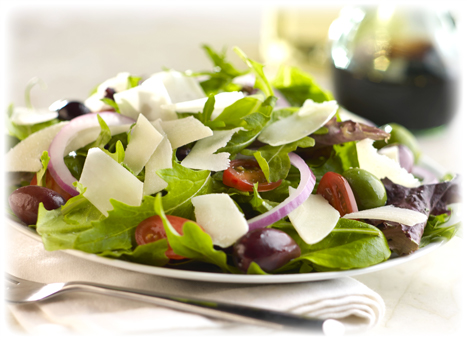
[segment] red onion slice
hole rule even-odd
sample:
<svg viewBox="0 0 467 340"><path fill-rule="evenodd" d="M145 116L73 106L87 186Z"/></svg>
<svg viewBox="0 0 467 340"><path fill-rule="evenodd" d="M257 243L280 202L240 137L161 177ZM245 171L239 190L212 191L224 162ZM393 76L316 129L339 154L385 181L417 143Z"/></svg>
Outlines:
<svg viewBox="0 0 467 340"><path fill-rule="evenodd" d="M289 153L289 157L292 165L294 165L300 172L300 182L297 188L297 190L281 203L269 211L263 214L248 220L249 230L260 229L278 221L286 216L304 202L309 196L311 194L316 183L316 177L303 159L294 153Z"/></svg>
<svg viewBox="0 0 467 340"><path fill-rule="evenodd" d="M99 112L101 113L91 113L82 115L72 120L64 127L60 131L54 138L48 149L50 160L48 166L48 170L56 182L60 187L71 195L75 196L80 193L74 188L73 183L77 181L66 166L64 160L65 150L70 141L79 136L79 133L85 129L93 127L98 127L99 123L97 118L97 114L106 122L108 126L113 126L117 125L130 124L135 122L133 119L114 112Z"/></svg>

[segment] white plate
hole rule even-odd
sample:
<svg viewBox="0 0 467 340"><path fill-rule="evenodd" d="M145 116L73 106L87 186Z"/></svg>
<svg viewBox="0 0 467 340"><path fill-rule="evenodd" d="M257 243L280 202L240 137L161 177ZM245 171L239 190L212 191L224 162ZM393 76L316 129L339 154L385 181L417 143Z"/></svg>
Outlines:
<svg viewBox="0 0 467 340"><path fill-rule="evenodd" d="M102 257L94 254L91 254L76 250L60 250L64 252L83 259L116 267L133 271L167 277L188 280L211 282L241 283L248 284L270 284L299 282L318 281L365 274L389 268L407 262L425 255L439 247L446 242L437 242L428 245L407 256L392 258L379 264L366 268L342 271L326 272L318 272L298 274L260 275L253 275L231 274L200 272L158 267L128 262L116 259ZM7 223L15 229L36 240L42 242L41 237L32 229L7 217ZM422 161L423 166L438 175L445 173L437 164L430 160L424 158Z"/></svg>

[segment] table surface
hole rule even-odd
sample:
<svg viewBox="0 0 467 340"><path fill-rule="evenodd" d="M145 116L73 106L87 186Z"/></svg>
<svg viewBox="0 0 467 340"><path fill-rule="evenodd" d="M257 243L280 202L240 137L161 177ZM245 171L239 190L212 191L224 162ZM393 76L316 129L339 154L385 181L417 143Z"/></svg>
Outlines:
<svg viewBox="0 0 467 340"><path fill-rule="evenodd" d="M147 75L159 71L161 65L181 70L188 68L196 70L210 67L199 47L201 43L209 43L216 47L239 45L252 59L260 59L258 48L260 37L262 7L254 7L247 12L236 6L206 9L193 15L189 10L179 11L173 6L167 6L158 10L144 13L135 9L129 12L110 11L103 15L85 8L75 11L69 8L59 12L50 8L20 8L10 13L8 25L9 29L6 59L8 70L6 97L18 105L23 105L23 90L26 83L32 76L40 76L48 85L48 91L36 89L32 92L33 103L37 106L47 106L53 101L60 98L85 98L91 88L103 80L125 70L134 74ZM463 279L465 263L462 238L455 238L439 249L422 258L382 271L354 277L380 294L385 301L387 310L383 322L377 327L367 332L363 336L408 336L412 334L420 335L457 336L463 331ZM455 173L465 172L465 151L460 149L466 119L459 113L452 123L436 134L418 138L423 154L435 160L448 171ZM326 73L319 76L326 84Z"/></svg>

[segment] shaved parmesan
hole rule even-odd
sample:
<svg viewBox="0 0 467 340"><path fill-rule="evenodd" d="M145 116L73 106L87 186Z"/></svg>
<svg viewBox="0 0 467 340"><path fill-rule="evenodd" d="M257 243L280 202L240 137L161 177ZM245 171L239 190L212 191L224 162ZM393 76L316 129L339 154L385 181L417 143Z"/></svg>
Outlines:
<svg viewBox="0 0 467 340"><path fill-rule="evenodd" d="M193 77L189 77L175 70L170 70L168 71L163 71L155 74L142 83L142 86L152 86L152 84L161 82L167 90L171 103L176 103L194 100L202 98L206 96L202 88L197 81Z"/></svg>
<svg viewBox="0 0 467 340"><path fill-rule="evenodd" d="M143 189L143 195L151 195L160 191L167 187L168 183L159 176L155 171L162 169L172 168L172 147L165 133L160 125L160 121L155 121L157 122L153 123L155 127L164 137L149 160L145 166L145 177Z"/></svg>
<svg viewBox="0 0 467 340"><path fill-rule="evenodd" d="M214 96L215 100L214 109L210 119L214 119L221 114L223 110L234 103L238 100L244 98L244 94L239 91L237 92L226 92L220 93ZM198 99L169 105L162 106L171 109L177 112L184 113L184 112L197 113L202 112L208 97Z"/></svg>
<svg viewBox="0 0 467 340"><path fill-rule="evenodd" d="M399 150L398 146L394 145L395 146L391 146L383 148L379 150L378 149L378 153L387 157L391 159L400 164L399 159Z"/></svg>
<svg viewBox="0 0 467 340"><path fill-rule="evenodd" d="M320 195L311 194L306 201L291 212L288 216L292 224L304 242L308 244L314 244L325 238L335 227L340 217L339 212L333 207L329 203L325 198ZM289 187L289 193L292 194L296 189Z"/></svg>
<svg viewBox="0 0 467 340"><path fill-rule="evenodd" d="M276 146L290 143L301 139L320 129L327 121L334 116L338 108L337 102L333 100L321 103L316 103L309 99L307 99L299 110L287 117L276 121L264 129L258 137L261 142Z"/></svg>
<svg viewBox="0 0 467 340"><path fill-rule="evenodd" d="M125 151L125 157L123 163L137 175L142 170L164 137L156 129L147 119L144 115L140 114L135 126L132 130L130 141Z"/></svg>
<svg viewBox="0 0 467 340"><path fill-rule="evenodd" d="M101 100L101 99L105 97L107 88L111 88L117 93L126 90L128 87L128 80L131 75L127 72L121 72L115 77L108 79L99 85L95 93L85 100L84 104L93 112L98 112L108 110L112 108Z"/></svg>
<svg viewBox="0 0 467 340"><path fill-rule="evenodd" d="M187 156L182 160L181 165L188 168L203 170L222 171L228 168L230 164L230 154L227 152L223 152L215 154L217 150L227 145L227 144L235 133L243 128L236 128L231 130L227 130L213 131L213 135L198 141Z"/></svg>
<svg viewBox="0 0 467 340"><path fill-rule="evenodd" d="M14 110L12 115L10 119L14 124L19 125L32 125L48 121L58 117L58 112L45 109L35 110L37 109L31 109L24 107L18 107L14 109Z"/></svg>
<svg viewBox="0 0 467 340"><path fill-rule="evenodd" d="M412 226L416 224L423 223L427 221L427 216L420 212L409 209L400 208L390 205L360 211L347 214L343 216L343 218L352 219L373 219L378 220L389 221L403 224L408 226Z"/></svg>
<svg viewBox="0 0 467 340"><path fill-rule="evenodd" d="M394 183L407 187L416 187L420 185L420 181L405 169L400 166L398 162L384 155L378 153L377 149L373 147L373 140L369 139L365 139L356 143L358 160L360 168L368 171L380 179L387 177Z"/></svg>
<svg viewBox="0 0 467 340"><path fill-rule="evenodd" d="M83 195L103 214L108 217L108 212L113 208L110 202L110 198L116 200L128 205L134 206L138 206L142 203L143 189L143 183L140 181L126 169L99 148L91 148L88 153L79 182L87 189ZM105 174L103 177L103 169L105 169Z"/></svg>
<svg viewBox="0 0 467 340"><path fill-rule="evenodd" d="M198 140L213 135L213 131L208 127L195 118L191 116L185 118L167 121L161 121L160 125L166 134L171 144L173 149L175 149L179 147Z"/></svg>
<svg viewBox="0 0 467 340"><path fill-rule="evenodd" d="M64 156L69 154L69 153L85 146L91 143L97 139L101 131L100 125L99 126L91 127L83 130L79 130L71 140L64 150ZM126 132L131 128L131 124L126 124L122 125L110 125L109 127L112 136L118 134Z"/></svg>
<svg viewBox="0 0 467 340"><path fill-rule="evenodd" d="M167 108L163 108L166 104L170 104L171 102L167 91L162 83L155 83L150 87L139 86L114 94L114 98L120 110L121 114L136 119L141 114L142 114L151 121L159 118L165 120L178 119L175 111Z"/></svg>
<svg viewBox="0 0 467 340"><path fill-rule="evenodd" d="M236 205L229 195L224 193L220 194L210 194L193 197L191 201L195 209L196 222L211 236L214 245L224 248L228 247L234 244L237 240L248 232L248 224L242 213L238 209Z"/></svg>
<svg viewBox="0 0 467 340"><path fill-rule="evenodd" d="M28 172L38 172L42 167L40 160L43 151L48 150L49 146L56 135L68 122L62 122L48 127L47 127L32 134L9 150L6 155L5 166L6 171L13 171L17 172L21 171Z"/></svg>

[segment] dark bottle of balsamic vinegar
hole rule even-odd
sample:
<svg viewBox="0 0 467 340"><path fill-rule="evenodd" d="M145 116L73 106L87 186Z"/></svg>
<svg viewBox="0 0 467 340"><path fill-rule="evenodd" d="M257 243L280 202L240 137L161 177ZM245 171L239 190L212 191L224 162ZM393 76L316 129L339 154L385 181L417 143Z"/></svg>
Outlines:
<svg viewBox="0 0 467 340"><path fill-rule="evenodd" d="M380 6L378 7L345 7L337 20L332 23L329 32L331 43L331 70L335 96L340 105L350 111L368 119L379 125L387 123L399 123L416 133L445 125L450 122L456 111L459 71L457 60L457 45L454 21L448 13L426 9L404 7Z"/></svg>

